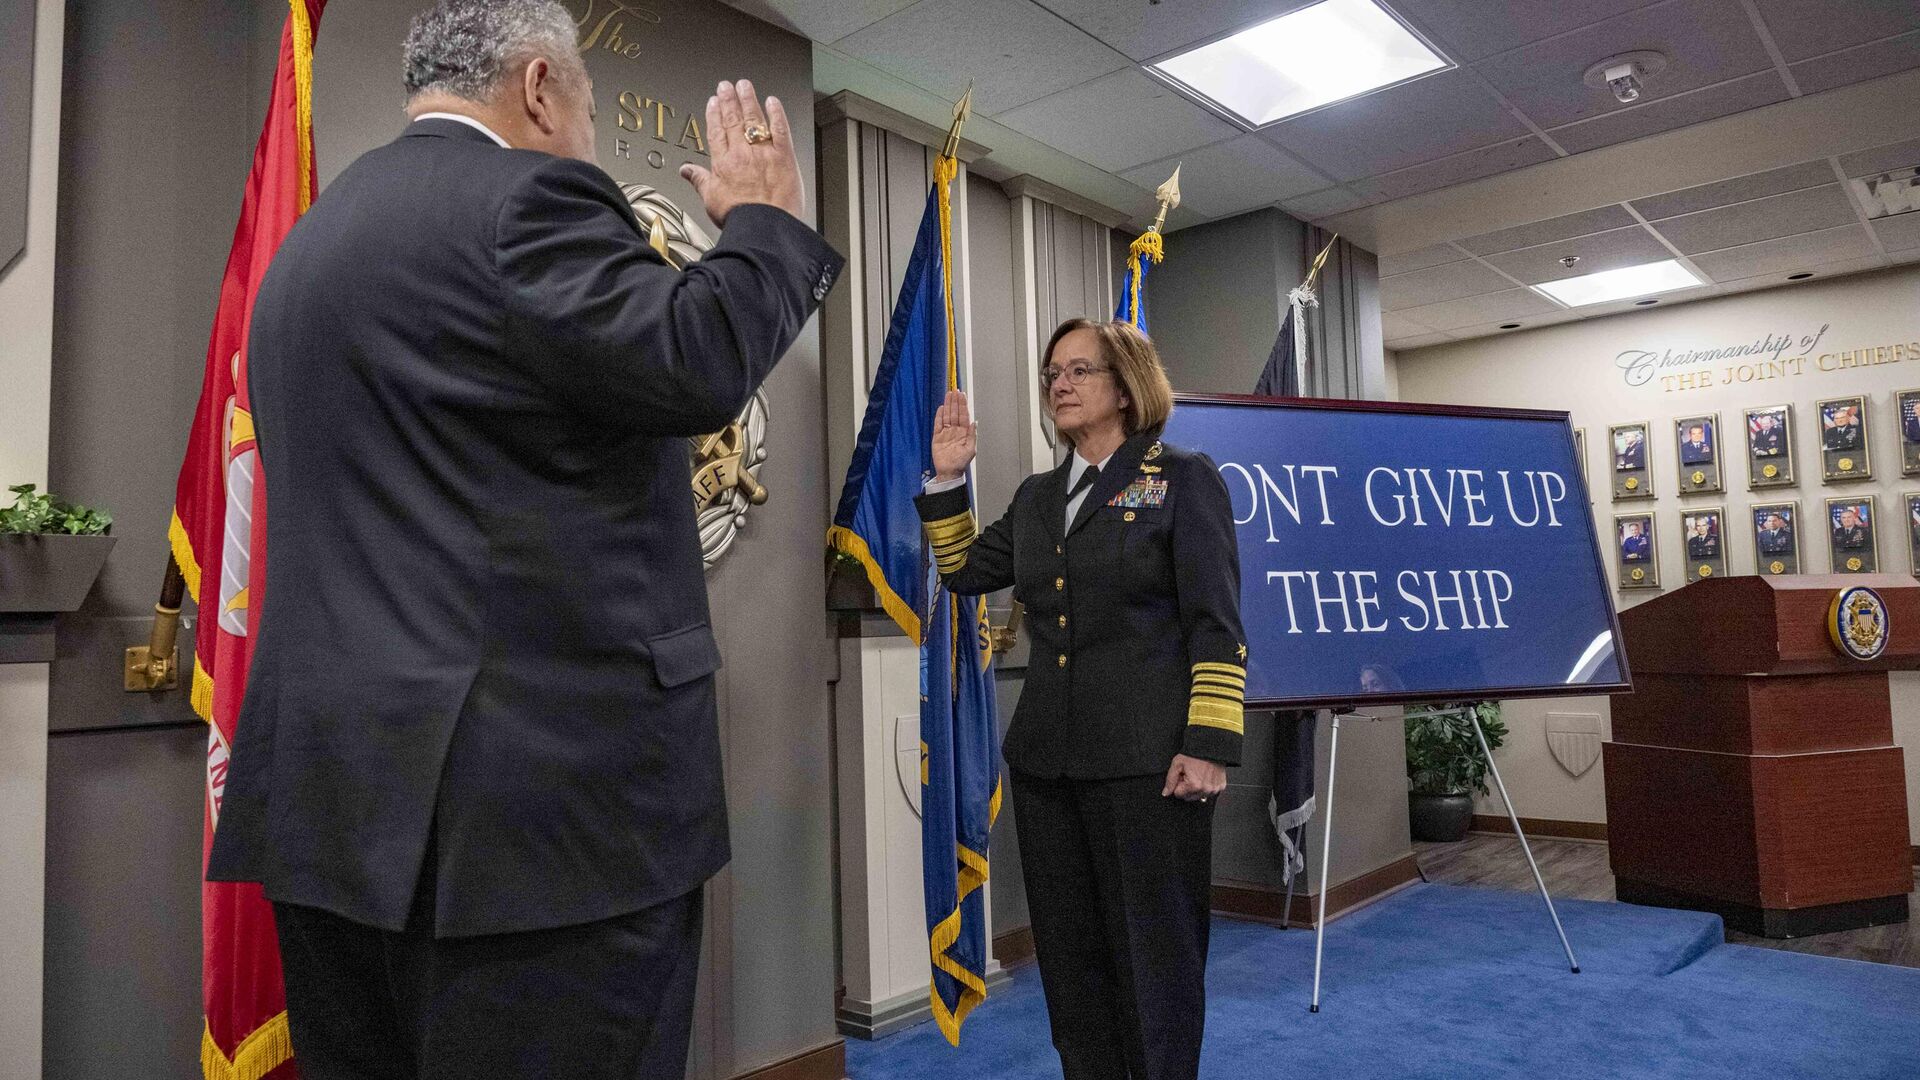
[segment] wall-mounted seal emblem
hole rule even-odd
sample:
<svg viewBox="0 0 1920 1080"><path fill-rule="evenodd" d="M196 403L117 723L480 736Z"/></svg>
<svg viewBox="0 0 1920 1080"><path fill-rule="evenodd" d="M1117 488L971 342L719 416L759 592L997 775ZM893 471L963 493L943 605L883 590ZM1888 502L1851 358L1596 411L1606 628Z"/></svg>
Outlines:
<svg viewBox="0 0 1920 1080"><path fill-rule="evenodd" d="M733 422L720 432L689 439L692 464L692 490L705 568L712 570L746 524L748 507L765 503L768 493L757 477L767 458L765 439L770 413L763 389L756 392ZM714 241L683 211L657 189L645 184L625 183L622 190L651 246L677 270L702 257Z"/></svg>
<svg viewBox="0 0 1920 1080"><path fill-rule="evenodd" d="M1855 586L1837 591L1830 605L1826 622L1831 642L1844 654L1862 662L1880 657L1886 646L1889 635L1888 611L1884 600L1874 589L1863 586Z"/></svg>

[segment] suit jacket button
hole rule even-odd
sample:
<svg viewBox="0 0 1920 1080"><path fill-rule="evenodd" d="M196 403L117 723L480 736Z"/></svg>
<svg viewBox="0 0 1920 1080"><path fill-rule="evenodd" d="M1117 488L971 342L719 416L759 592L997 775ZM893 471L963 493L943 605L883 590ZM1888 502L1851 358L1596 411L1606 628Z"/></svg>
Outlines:
<svg viewBox="0 0 1920 1080"><path fill-rule="evenodd" d="M1064 553L1063 546L1059 545L1056 545L1056 555L1063 555Z"/></svg>
<svg viewBox="0 0 1920 1080"><path fill-rule="evenodd" d="M1063 591L1065 586L1065 581L1063 577L1060 577L1056 579L1055 588L1056 586L1056 591Z"/></svg>

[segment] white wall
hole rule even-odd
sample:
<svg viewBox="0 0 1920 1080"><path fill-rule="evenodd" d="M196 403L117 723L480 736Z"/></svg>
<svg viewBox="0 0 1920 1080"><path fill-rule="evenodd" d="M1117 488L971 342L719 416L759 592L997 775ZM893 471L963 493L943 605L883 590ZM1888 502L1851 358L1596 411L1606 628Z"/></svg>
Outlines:
<svg viewBox="0 0 1920 1080"><path fill-rule="evenodd" d="M1884 523L1878 546L1882 570L1897 573L1910 564L1905 530L1899 527L1903 492L1920 492L1920 476L1902 478L1894 393L1920 385L1920 268L1901 268L1842 278L1402 352L1394 365L1401 400L1568 410L1588 442L1588 479L1600 528L1609 530L1614 513L1655 513L1662 582L1675 589L1685 582L1679 526L1682 507L1726 507L1729 573L1756 573L1753 537L1744 515L1750 502L1798 500L1807 523L1817 520L1828 496L1874 494ZM1513 734L1499 761L1522 815L1565 820L1603 821L1605 812L1600 765L1575 779L1552 760L1544 738L1547 712L1607 712L1606 698L1507 703L1505 715ZM1855 394L1868 396L1873 480L1843 485L1821 484L1815 399ZM1782 403L1794 405L1796 486L1748 490L1740 430L1743 409ZM1678 496L1672 421L1677 417L1717 412L1724 431L1724 493ZM1611 499L1605 442L1608 425L1649 420L1656 499L1615 504ZM1907 748L1909 821L1920 844L1920 673L1894 675L1894 740ZM1635 384L1620 365L1633 354L1651 352L1662 358L1756 343L1771 335L1792 340L1777 364L1727 359L1671 367ZM1824 573L1828 554L1821 530L1808 528L1802 541L1802 569ZM1614 594L1622 610L1658 593L1635 590ZM1500 812L1496 801L1482 800L1481 812Z"/></svg>
<svg viewBox="0 0 1920 1080"><path fill-rule="evenodd" d="M0 280L0 427L0 487L25 482L45 485L48 465L59 124L64 0L40 0L37 8L26 250ZM0 1057L11 1075L38 1076L41 1071L44 923L48 665L0 665L0 865L7 869L0 877Z"/></svg>

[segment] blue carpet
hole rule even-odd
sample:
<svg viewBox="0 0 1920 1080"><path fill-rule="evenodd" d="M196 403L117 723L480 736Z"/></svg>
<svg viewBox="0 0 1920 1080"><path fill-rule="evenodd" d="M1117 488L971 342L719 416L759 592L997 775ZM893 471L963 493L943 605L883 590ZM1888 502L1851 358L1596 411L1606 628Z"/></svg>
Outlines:
<svg viewBox="0 0 1920 1080"><path fill-rule="evenodd" d="M1209 1003L1202 1076L1240 1078L1483 1080L1604 1077L1610 1080L1913 1080L1920 1075L1920 971L1722 943L1721 920L1710 915L1611 903L1556 902L1583 971L1571 974L1537 895L1419 884L1333 924L1327 934L1321 1013L1309 1014L1313 934L1224 919L1214 921L1208 977ZM928 1022L873 1043L848 1039L848 1069L853 1080L1033 1080L1060 1076L1036 969L1029 964L968 1019L958 1052Z"/></svg>

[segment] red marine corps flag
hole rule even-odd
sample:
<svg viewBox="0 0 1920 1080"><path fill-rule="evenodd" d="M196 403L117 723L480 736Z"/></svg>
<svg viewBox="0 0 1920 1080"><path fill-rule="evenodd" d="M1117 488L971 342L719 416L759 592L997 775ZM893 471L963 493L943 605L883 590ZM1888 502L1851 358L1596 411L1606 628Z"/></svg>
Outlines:
<svg viewBox="0 0 1920 1080"><path fill-rule="evenodd" d="M204 859L217 823L261 599L259 588L264 566L264 490L256 480L256 452L246 381L245 341L253 300L273 253L316 192L311 119L312 45L325 0L290 0L269 107L246 186L209 344L203 386L181 469L170 536L175 561L199 610L190 701L209 724ZM207 1080L285 1080L295 1075L273 915L257 884L205 883L203 887L203 1071Z"/></svg>

